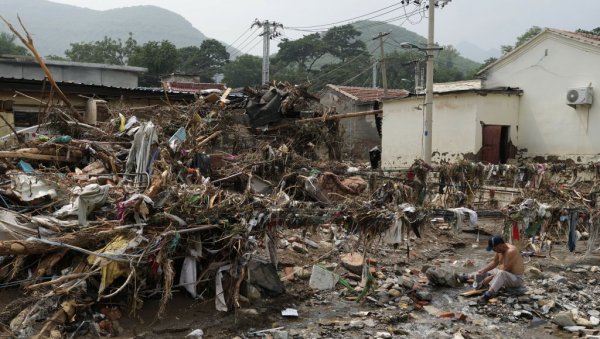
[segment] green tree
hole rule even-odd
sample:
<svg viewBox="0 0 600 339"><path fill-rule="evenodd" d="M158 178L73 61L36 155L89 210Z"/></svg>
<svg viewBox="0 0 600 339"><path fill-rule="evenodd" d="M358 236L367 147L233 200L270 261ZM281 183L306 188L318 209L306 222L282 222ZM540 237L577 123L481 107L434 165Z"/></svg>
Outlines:
<svg viewBox="0 0 600 339"><path fill-rule="evenodd" d="M501 46L501 50L503 54L506 54L510 52L517 47L518 47L537 35L542 32L542 28L538 26L533 26L523 34L518 37L516 42L514 46L512 45L503 45Z"/></svg>
<svg viewBox="0 0 600 339"><path fill-rule="evenodd" d="M275 62L290 63L295 63L300 71L310 72L316 61L326 54L328 51L324 41L321 40L320 34L314 33L295 40L290 40L285 38L278 44L279 50Z"/></svg>
<svg viewBox="0 0 600 339"><path fill-rule="evenodd" d="M400 51L396 50L386 55L386 65L388 85L389 88L403 88L414 92L415 83L414 81L415 75L415 63L420 63L420 67L424 67L425 63L425 56L420 52L411 50L409 51Z"/></svg>
<svg viewBox="0 0 600 339"><path fill-rule="evenodd" d="M310 82L312 85L314 90L317 91L329 84L333 84L353 86L365 86L371 76L372 62L371 57L365 53L356 56L353 58L343 62L328 64L321 67L320 71L310 78Z"/></svg>
<svg viewBox="0 0 600 339"><path fill-rule="evenodd" d="M240 87L260 84L262 76L261 72L262 70L262 59L258 57L246 54L245 54L230 62L223 66L224 82L230 87Z"/></svg>
<svg viewBox="0 0 600 339"><path fill-rule="evenodd" d="M16 44L15 42L16 36L5 32L0 32L0 54L24 55L29 55L28 50L24 47Z"/></svg>
<svg viewBox="0 0 600 339"><path fill-rule="evenodd" d="M79 62L85 62L109 64L120 65L126 65L129 57L138 44L133 38L132 34L130 33L129 38L124 42L120 39L116 40L107 36L106 36L101 40L92 42L70 43L71 48L65 51L65 54L69 60Z"/></svg>
<svg viewBox="0 0 600 339"><path fill-rule="evenodd" d="M55 55L48 55L44 57L46 60L63 61L70 61L70 59L69 58Z"/></svg>
<svg viewBox="0 0 600 339"><path fill-rule="evenodd" d="M148 72L141 77L140 81L140 85L145 86L157 86L160 81L160 76L163 75L174 72L176 70L177 62L177 49L175 45L169 41L165 40L160 42L156 41L149 41L140 46L135 47L129 59L129 65L144 67L148 68Z"/></svg>
<svg viewBox="0 0 600 339"><path fill-rule="evenodd" d="M203 41L200 47L191 46L178 49L178 56L179 70L185 73L200 75L201 81L206 82L212 82L215 75L222 72L222 67L229 61L229 54L226 50L225 46L215 39L208 39Z"/></svg>
<svg viewBox="0 0 600 339"><path fill-rule="evenodd" d="M498 59L499 58L491 57L483 61L483 64L475 71L475 75L477 73L491 64L497 61Z"/></svg>
<svg viewBox="0 0 600 339"><path fill-rule="evenodd" d="M600 27L597 27L591 30L590 31L581 29L577 29L576 32L580 33L584 33L587 34L600 36Z"/></svg>
<svg viewBox="0 0 600 339"><path fill-rule="evenodd" d="M343 62L350 58L354 57L360 54L366 54L366 46L364 42L357 39L361 34L360 31L356 30L352 25L345 25L343 26L333 27L326 32L323 37L322 40L327 49L330 54L338 58Z"/></svg>

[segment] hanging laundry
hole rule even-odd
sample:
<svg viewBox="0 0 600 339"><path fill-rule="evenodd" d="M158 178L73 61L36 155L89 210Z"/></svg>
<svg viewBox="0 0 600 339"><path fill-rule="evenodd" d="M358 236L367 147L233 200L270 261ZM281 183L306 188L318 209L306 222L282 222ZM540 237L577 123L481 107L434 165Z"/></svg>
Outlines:
<svg viewBox="0 0 600 339"><path fill-rule="evenodd" d="M520 233L519 229L518 224L517 222L513 222L512 227L512 236L513 240L520 240Z"/></svg>
<svg viewBox="0 0 600 339"><path fill-rule="evenodd" d="M469 223L471 227L476 227L478 220L478 218L477 213L473 210L463 207L459 207L461 208L452 208L447 210L453 212L456 219L456 221L454 225L454 230L455 232L459 232L463 223L464 213L468 213L469 215Z"/></svg>

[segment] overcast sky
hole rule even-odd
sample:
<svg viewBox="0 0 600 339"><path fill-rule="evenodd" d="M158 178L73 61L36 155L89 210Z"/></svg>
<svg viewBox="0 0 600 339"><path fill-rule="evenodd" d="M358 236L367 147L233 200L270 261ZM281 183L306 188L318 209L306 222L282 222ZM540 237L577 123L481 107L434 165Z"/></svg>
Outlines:
<svg viewBox="0 0 600 339"><path fill-rule="evenodd" d="M399 1L383 0L375 1L353 0L304 0L300 1L280 0L225 0L213 1L191 0L53 0L51 1L99 10L139 5L154 5L170 10L183 16L195 27L210 38L215 38L256 55L262 55L262 48L258 38L250 37L245 46L241 45L242 41L251 34L248 30L255 19L275 21L289 27L301 27L330 24L375 12L362 18L382 15L372 20L389 20L397 17L404 16L405 12ZM581 28L590 30L600 25L600 0L453 0L444 8L436 11L435 19L435 41L442 45L455 45L463 41L472 43L484 49L497 48L501 45L514 44L517 37L533 26L548 27L569 30ZM427 19L414 14L407 20L403 18L391 21L427 38ZM295 39L309 33L285 28L282 36ZM411 5L405 8L409 11L415 6Z"/></svg>

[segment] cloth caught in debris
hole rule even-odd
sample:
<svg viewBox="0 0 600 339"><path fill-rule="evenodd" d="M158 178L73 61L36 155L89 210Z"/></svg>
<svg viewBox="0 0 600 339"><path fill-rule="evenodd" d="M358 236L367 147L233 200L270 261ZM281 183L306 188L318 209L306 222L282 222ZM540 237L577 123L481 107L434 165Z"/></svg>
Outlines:
<svg viewBox="0 0 600 339"><path fill-rule="evenodd" d="M126 166L126 173L137 173L135 181L136 184L147 183L147 176L141 174L144 173L148 173L148 166L151 156L151 149L152 145L158 142L158 138L154 124L151 122L146 122L141 124L134 136L134 140L127 159Z"/></svg>
<svg viewBox="0 0 600 339"><path fill-rule="evenodd" d="M38 236L47 237L53 235L54 232L46 228L42 227L37 223L30 220L18 213L8 210L0 209L0 241L9 240L23 240L33 236Z"/></svg>
<svg viewBox="0 0 600 339"><path fill-rule="evenodd" d="M477 226L478 218L478 217L477 213L473 210L463 207L461 207L457 208L452 208L447 210L453 212L456 219L456 221L454 225L454 231L459 233L463 224L464 213L468 213L469 215L469 222L470 226L475 227Z"/></svg>
<svg viewBox="0 0 600 339"><path fill-rule="evenodd" d="M97 265L101 267L101 281L98 292L99 296L103 292L105 288L111 284L117 278L125 275L127 271L127 267L123 263L114 261L95 255L91 255L86 259L90 265ZM96 253L111 254L123 254L129 248L137 246L139 243L136 241L132 242L123 236L117 236L103 248Z"/></svg>
<svg viewBox="0 0 600 339"><path fill-rule="evenodd" d="M398 244L402 242L403 221L396 213L394 216L394 222L390 228L383 234L383 239L386 244Z"/></svg>
<svg viewBox="0 0 600 339"><path fill-rule="evenodd" d="M231 267L231 265L225 265L220 267L217 272L215 278L215 290L216 294L215 299L215 306L218 311L227 312L228 308L225 299L223 285L223 271L229 270Z"/></svg>
<svg viewBox="0 0 600 339"><path fill-rule="evenodd" d="M576 227L578 219L578 212L572 212L570 216L569 224L568 241L568 248L570 252L574 252L576 247L576 242L577 238L576 231Z"/></svg>
<svg viewBox="0 0 600 339"><path fill-rule="evenodd" d="M57 211L52 215L59 218L71 215L77 215L79 224L83 226L87 225L87 216L95 209L105 204L109 194L110 186L106 185L90 184L81 189L80 187L75 187L72 191L76 196L75 200L71 203L63 206Z"/></svg>
<svg viewBox="0 0 600 339"><path fill-rule="evenodd" d="M512 239L515 240L520 240L520 233L519 229L518 224L517 222L513 222L512 227Z"/></svg>
<svg viewBox="0 0 600 339"><path fill-rule="evenodd" d="M127 208L140 202L140 204L148 204L154 206L152 199L145 195L141 194L133 194L128 200L117 203L117 216L120 221L123 222L126 214ZM134 212L134 217L137 223L142 223L142 218L146 220L146 213L140 213L143 212L147 212L137 208Z"/></svg>
<svg viewBox="0 0 600 339"><path fill-rule="evenodd" d="M197 295L196 290L197 270L196 259L190 256L186 256L183 262L180 275L180 279L179 284L183 286L190 294L195 299Z"/></svg>

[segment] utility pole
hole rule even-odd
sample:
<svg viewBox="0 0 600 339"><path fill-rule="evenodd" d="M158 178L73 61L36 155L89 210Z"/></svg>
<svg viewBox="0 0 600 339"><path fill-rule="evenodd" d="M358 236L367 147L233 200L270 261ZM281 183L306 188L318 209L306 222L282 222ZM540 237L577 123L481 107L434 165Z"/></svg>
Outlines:
<svg viewBox="0 0 600 339"><path fill-rule="evenodd" d="M373 77L372 86L373 88L377 88L377 64L376 60L373 60L373 70L372 79Z"/></svg>
<svg viewBox="0 0 600 339"><path fill-rule="evenodd" d="M256 19L255 20L251 27L257 26L263 28L263 32L259 35L263 37L263 53L262 76L262 83L265 84L269 82L269 71L270 39L271 39L280 35L276 28L283 28L282 24L275 22L271 22L267 20L261 22Z"/></svg>
<svg viewBox="0 0 600 339"><path fill-rule="evenodd" d="M432 153L432 127L433 123L432 119L433 111L433 72L434 66L433 53L434 47L434 24L435 0L429 0L428 17L429 15L428 26L428 43L426 51L427 52L426 77L426 102L425 121L423 134L424 146L424 161L429 164L431 163Z"/></svg>
<svg viewBox="0 0 600 339"><path fill-rule="evenodd" d="M377 36L373 37L372 41L373 40L379 39L380 45L381 58L380 61L382 75L383 89L384 89L383 96L386 97L387 95L387 88L388 90L387 83L386 69L385 62L385 57L383 43L383 37L388 35L391 33L387 32L387 33L380 32Z"/></svg>

